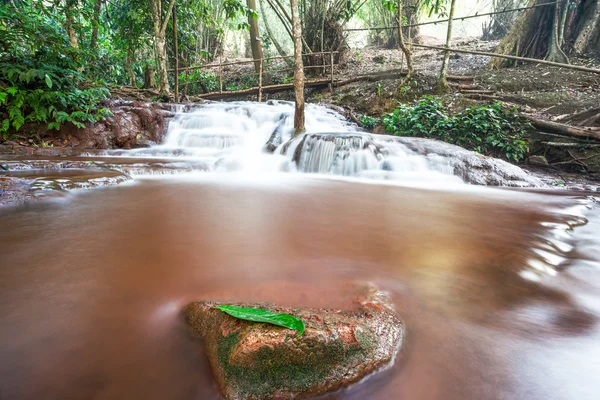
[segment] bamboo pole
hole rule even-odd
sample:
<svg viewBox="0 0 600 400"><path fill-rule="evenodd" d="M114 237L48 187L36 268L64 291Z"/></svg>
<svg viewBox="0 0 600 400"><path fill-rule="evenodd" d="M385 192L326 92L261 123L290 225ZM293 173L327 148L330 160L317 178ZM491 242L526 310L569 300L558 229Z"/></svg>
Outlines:
<svg viewBox="0 0 600 400"><path fill-rule="evenodd" d="M440 46L423 45L423 44L410 43L412 46L452 52L459 53L480 55L492 57L496 57L520 61L529 62L559 67L593 73L600 74L600 69L590 68L576 65L559 63L550 61L537 59L507 55L489 52L476 51L442 47Z"/></svg>
<svg viewBox="0 0 600 400"><path fill-rule="evenodd" d="M330 55L330 92L333 93L334 87L334 61L333 52L331 52Z"/></svg>
<svg viewBox="0 0 600 400"><path fill-rule="evenodd" d="M173 32L174 44L175 62L175 66L174 70L175 74L174 80L175 90L175 102L178 102L179 98L179 69L178 50L177 27L177 12L176 3L174 1L172 15L173 13Z"/></svg>
<svg viewBox="0 0 600 400"><path fill-rule="evenodd" d="M263 65L263 61L261 58L259 61L259 67L258 92L258 102L262 102L262 83Z"/></svg>
<svg viewBox="0 0 600 400"><path fill-rule="evenodd" d="M187 98L188 94L189 76L189 72L187 69L185 72L185 78L186 80L184 92L185 92L185 95Z"/></svg>
<svg viewBox="0 0 600 400"><path fill-rule="evenodd" d="M224 92L223 91L223 87L222 70L222 64L221 55L219 55L219 81L220 93Z"/></svg>

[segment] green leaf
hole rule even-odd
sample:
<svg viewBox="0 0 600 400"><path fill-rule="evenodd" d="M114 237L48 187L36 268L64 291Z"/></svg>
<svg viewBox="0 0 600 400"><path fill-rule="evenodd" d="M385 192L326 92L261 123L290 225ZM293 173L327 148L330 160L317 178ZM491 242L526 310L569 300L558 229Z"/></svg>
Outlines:
<svg viewBox="0 0 600 400"><path fill-rule="evenodd" d="M51 90L52 87L52 81L49 75L47 74L45 74L45 81L47 85Z"/></svg>
<svg viewBox="0 0 600 400"><path fill-rule="evenodd" d="M297 337L301 336L304 332L305 328L302 320L296 317L283 313L276 313L266 310L255 308L247 308L228 305L223 305L214 307L236 318L249 321L269 323L275 325L299 331Z"/></svg>

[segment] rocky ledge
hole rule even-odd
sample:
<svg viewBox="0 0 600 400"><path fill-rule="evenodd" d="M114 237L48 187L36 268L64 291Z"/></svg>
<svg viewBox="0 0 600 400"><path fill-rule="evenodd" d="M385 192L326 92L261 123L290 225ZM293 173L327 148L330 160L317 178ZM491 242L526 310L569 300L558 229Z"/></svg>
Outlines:
<svg viewBox="0 0 600 400"><path fill-rule="evenodd" d="M185 307L186 318L195 335L202 339L205 351L222 394L227 400L248 400L302 398L335 390L360 380L392 363L403 342L406 328L393 310L388 295L371 288L361 299L359 308L349 311L326 309L290 309L262 303L254 304L236 304L237 306L263 308L274 312L290 314L302 319L305 325L305 333L297 338L297 331L268 324L245 321L234 318L215 308L215 302L195 302Z"/></svg>

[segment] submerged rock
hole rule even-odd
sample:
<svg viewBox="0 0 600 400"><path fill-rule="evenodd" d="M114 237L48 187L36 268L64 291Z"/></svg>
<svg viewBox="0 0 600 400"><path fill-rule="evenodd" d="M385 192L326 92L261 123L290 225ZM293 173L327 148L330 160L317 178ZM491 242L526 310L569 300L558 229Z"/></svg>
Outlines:
<svg viewBox="0 0 600 400"><path fill-rule="evenodd" d="M353 383L392 363L402 343L405 332L403 323L392 309L387 295L372 289L360 300L360 307L352 311L321 309L288 309L269 304L235 304L244 307L255 307L293 315L304 320L305 333L297 338L297 331L263 323L257 323L236 319L213 307L218 303L208 302L196 302L186 306L185 315L195 334L203 339L205 351L222 394L227 400L246 399L250 400L296 398L325 393Z"/></svg>

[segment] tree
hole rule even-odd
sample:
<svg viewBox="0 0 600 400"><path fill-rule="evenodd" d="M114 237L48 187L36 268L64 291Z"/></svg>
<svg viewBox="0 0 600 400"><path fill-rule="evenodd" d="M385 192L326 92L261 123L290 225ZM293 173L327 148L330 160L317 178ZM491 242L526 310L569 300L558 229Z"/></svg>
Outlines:
<svg viewBox="0 0 600 400"><path fill-rule="evenodd" d="M271 29L268 20L264 6L262 1L259 2L261 12L262 20L263 20L265 29L267 33L269 39L273 44L277 50L278 54L282 57L284 61L290 68L293 66L293 62L288 58L288 54L280 43L276 36Z"/></svg>
<svg viewBox="0 0 600 400"><path fill-rule="evenodd" d="M98 32L100 25L100 16L102 5L102 0L95 0L94 5L93 17L92 22L92 31L90 43L90 49L94 51L97 49L98 41Z"/></svg>
<svg viewBox="0 0 600 400"><path fill-rule="evenodd" d="M450 53L449 51L446 51L444 56L440 73L438 81L438 90L443 91L448 91L449 87L446 77L448 68ZM452 34L452 30L455 7L456 0L451 0L449 13L448 20L448 24L446 42L446 48L450 48L451 44Z"/></svg>
<svg viewBox="0 0 600 400"><path fill-rule="evenodd" d="M302 30L300 22L298 3L298 0L290 0L291 8L293 30L294 52L294 59L295 63L294 70L294 83L295 105L294 123L295 135L302 133L305 128L305 118L304 111L305 107L304 96L304 82L305 84L304 67L302 57L302 43L301 39L302 35Z"/></svg>
<svg viewBox="0 0 600 400"><path fill-rule="evenodd" d="M396 18L397 26L398 42L399 46L404 54L406 58L407 64L407 80L411 77L413 73L412 52L406 45L404 39L404 35L402 26L403 18L403 0L397 0L396 7Z"/></svg>
<svg viewBox="0 0 600 400"><path fill-rule="evenodd" d="M256 12L256 0L247 0L248 16L248 21L250 28L250 42L252 51L252 55L255 62L255 70L257 74L261 73L261 65L262 61L256 61L257 60L263 60L263 51L260 36L258 24L258 16Z"/></svg>
<svg viewBox="0 0 600 400"><path fill-rule="evenodd" d="M158 88L161 93L169 94L169 86L167 68L166 37L166 31L174 5L176 0L170 0L170 1L165 10L163 10L162 0L151 0L152 4L152 11L154 34L154 44L157 67L157 71L159 76L159 84Z"/></svg>
<svg viewBox="0 0 600 400"><path fill-rule="evenodd" d="M545 59L557 62L568 62L567 56L572 55L600 54L600 0L563 0L548 6L540 6L549 3L545 0L529 0L528 7L539 6L523 12L495 51L500 54L508 54L531 58ZM498 68L511 65L509 60L494 58L490 62L491 67Z"/></svg>
<svg viewBox="0 0 600 400"><path fill-rule="evenodd" d="M65 29L69 38L70 44L73 48L78 48L78 39L74 27L75 12L76 4L76 0L67 0L64 10L65 10Z"/></svg>

